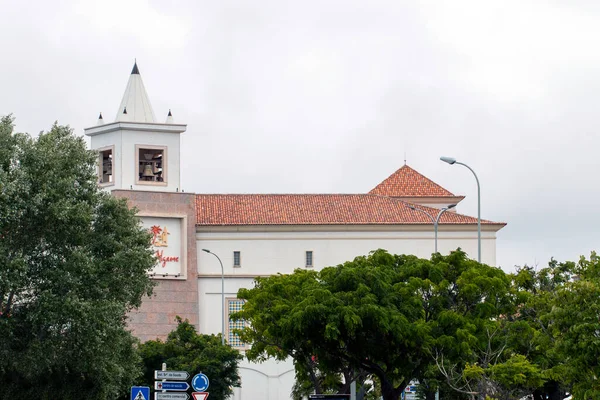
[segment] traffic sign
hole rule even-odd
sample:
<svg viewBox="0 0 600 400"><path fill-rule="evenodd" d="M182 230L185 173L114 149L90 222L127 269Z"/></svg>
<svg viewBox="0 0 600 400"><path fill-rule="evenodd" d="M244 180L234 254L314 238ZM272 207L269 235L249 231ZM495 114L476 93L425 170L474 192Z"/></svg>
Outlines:
<svg viewBox="0 0 600 400"><path fill-rule="evenodd" d="M189 399L189 395L187 393L167 392L155 392L154 395L154 399L157 400L187 400Z"/></svg>
<svg viewBox="0 0 600 400"><path fill-rule="evenodd" d="M193 392L192 394L193 400L204 400L208 398L209 393L207 392Z"/></svg>
<svg viewBox="0 0 600 400"><path fill-rule="evenodd" d="M188 383L186 382L180 382L162 381L158 381L156 382L155 383L155 390L160 390L183 391L187 391L190 387Z"/></svg>
<svg viewBox="0 0 600 400"><path fill-rule="evenodd" d="M209 385L209 380L207 376L205 374L199 373L194 376L191 382L193 389L198 392L204 392L208 389Z"/></svg>
<svg viewBox="0 0 600 400"><path fill-rule="evenodd" d="M188 372L184 371L167 371L155 370L154 373L154 378L157 379L161 379L182 380L187 380L190 376Z"/></svg>
<svg viewBox="0 0 600 400"><path fill-rule="evenodd" d="M133 386L132 388L131 386L131 394L130 399L133 400L150 400L150 388L148 387Z"/></svg>

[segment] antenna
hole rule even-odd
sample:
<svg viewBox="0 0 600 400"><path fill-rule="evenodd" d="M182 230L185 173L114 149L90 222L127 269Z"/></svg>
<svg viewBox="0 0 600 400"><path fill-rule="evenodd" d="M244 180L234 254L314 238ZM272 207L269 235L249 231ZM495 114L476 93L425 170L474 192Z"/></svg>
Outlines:
<svg viewBox="0 0 600 400"><path fill-rule="evenodd" d="M404 165L408 164L407 163L406 155L406 151L404 151Z"/></svg>

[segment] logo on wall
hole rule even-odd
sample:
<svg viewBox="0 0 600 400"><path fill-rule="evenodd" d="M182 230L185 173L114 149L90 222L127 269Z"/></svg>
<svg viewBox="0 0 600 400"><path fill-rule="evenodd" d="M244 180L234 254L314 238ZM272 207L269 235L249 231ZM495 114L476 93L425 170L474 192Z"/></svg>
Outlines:
<svg viewBox="0 0 600 400"><path fill-rule="evenodd" d="M155 247L168 247L168 235L170 235L166 227L161 227L157 225L154 225L149 229L152 234L152 245ZM158 259L160 265L165 269L167 262L179 262L179 256L164 256L164 250L156 250L156 255Z"/></svg>
<svg viewBox="0 0 600 400"><path fill-rule="evenodd" d="M158 225L154 225L149 229L153 236L152 239L152 245L156 247L168 247L168 235L170 235L166 227L162 228Z"/></svg>

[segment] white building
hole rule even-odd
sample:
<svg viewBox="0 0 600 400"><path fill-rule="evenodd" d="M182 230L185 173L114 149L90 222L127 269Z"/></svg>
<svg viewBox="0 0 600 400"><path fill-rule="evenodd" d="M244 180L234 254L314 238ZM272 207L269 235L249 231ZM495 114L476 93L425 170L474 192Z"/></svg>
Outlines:
<svg viewBox="0 0 600 400"><path fill-rule="evenodd" d="M187 125L175 124L169 109L165 123L157 123L138 68L135 64L114 122L106 123L100 118L97 125L84 131L91 139L91 148L99 151L99 184L139 208L142 221L154 234L153 242L160 261L151 274L160 282L155 291L156 295L146 300L141 308L131 316L131 327L142 340L164 337L174 328L176 315L189 319L203 333L220 333L224 306L226 341L243 352L244 346L229 330L228 314L242 306L236 295L239 288L252 286L254 277L291 272L296 268L319 269L344 262L379 248L398 254L406 253L428 258L433 251L433 221L422 210L436 217L440 209L460 202L465 197L457 196L405 165L366 194L239 194L193 194L180 192L180 137ZM235 390L235 400L276 400L288 398L294 379L292 362L255 364L244 361L241 366L242 387ZM459 247L471 255L477 254L477 219L459 214L454 207L441 216L437 249L444 254ZM492 265L496 263L496 233L506 224L482 221L482 262ZM221 301L221 271L218 259L201 250L208 249L219 257L223 264L225 305Z"/></svg>

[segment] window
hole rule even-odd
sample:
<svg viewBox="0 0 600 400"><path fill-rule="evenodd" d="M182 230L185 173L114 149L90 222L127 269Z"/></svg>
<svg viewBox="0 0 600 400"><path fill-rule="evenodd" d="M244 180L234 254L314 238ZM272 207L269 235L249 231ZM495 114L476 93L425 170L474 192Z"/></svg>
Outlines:
<svg viewBox="0 0 600 400"><path fill-rule="evenodd" d="M241 262L240 251L234 251L233 254L233 266L236 267L241 267Z"/></svg>
<svg viewBox="0 0 600 400"><path fill-rule="evenodd" d="M103 186L108 186L114 184L114 172L113 174L114 166L114 156L113 147L108 148L104 148L99 151L99 167L98 171L99 175L99 184Z"/></svg>
<svg viewBox="0 0 600 400"><path fill-rule="evenodd" d="M233 320L229 318L231 314L241 311L244 304L244 300L238 299L227 299L227 313L229 322L227 331L226 335L228 344L232 347L242 349L247 347L245 343L243 343L238 335L233 331L237 330L242 329L246 326L246 321L242 320Z"/></svg>
<svg viewBox="0 0 600 400"><path fill-rule="evenodd" d="M306 251L306 267L312 267L313 265L313 252L311 251Z"/></svg>
<svg viewBox="0 0 600 400"><path fill-rule="evenodd" d="M166 157L166 147L162 146L136 146L137 172L137 184L151 184L166 185L167 180L167 176L166 166L167 162Z"/></svg>

